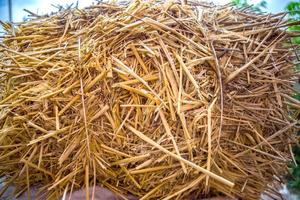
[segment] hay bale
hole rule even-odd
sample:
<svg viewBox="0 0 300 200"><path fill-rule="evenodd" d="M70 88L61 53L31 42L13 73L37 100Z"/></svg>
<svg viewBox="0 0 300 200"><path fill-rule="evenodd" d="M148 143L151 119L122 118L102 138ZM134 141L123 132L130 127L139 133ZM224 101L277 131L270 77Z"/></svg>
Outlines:
<svg viewBox="0 0 300 200"><path fill-rule="evenodd" d="M245 199L257 199L263 191L271 191L269 184L285 173L291 157L291 146L295 141L295 130L298 122L293 115L293 107L299 109L299 102L291 98L296 74L292 66L296 56L292 53L293 45L288 42L291 35L282 29L289 24L283 20L285 13L273 15L256 14L246 9L237 11L230 6L217 6L189 1L188 3L135 1L129 4L112 4L100 3L85 9L69 9L51 16L38 17L13 28L10 24L2 23L7 32L1 44L1 66L0 165L0 175L6 177L6 186L15 183L18 195L33 186L42 186L40 191L50 199L57 199L64 193L83 187L87 189L96 185L104 186L123 197L129 193L144 199L166 199L211 196L220 194Z"/></svg>

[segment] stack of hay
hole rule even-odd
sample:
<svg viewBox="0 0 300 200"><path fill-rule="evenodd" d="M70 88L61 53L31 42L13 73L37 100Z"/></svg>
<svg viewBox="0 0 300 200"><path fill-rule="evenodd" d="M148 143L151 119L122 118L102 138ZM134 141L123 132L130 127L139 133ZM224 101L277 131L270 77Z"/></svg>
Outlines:
<svg viewBox="0 0 300 200"><path fill-rule="evenodd" d="M16 186L16 196L36 185L50 199L57 199L65 192L72 192L79 188L87 188L99 185L107 188L124 198L129 194L145 199L183 199L217 195L221 194L244 199L257 199L263 191L271 192L270 184L287 171L287 164L291 158L291 146L296 140L295 131L299 122L294 117L293 108L299 108L300 103L291 97L296 73L293 66L295 59L289 39L292 34L283 30L288 24L283 19L285 14L268 15L252 13L250 9L236 10L229 6L217 6L192 2L179 2L135 1L127 5L123 3L115 4L100 3L85 9L69 9L51 16L41 16L13 27L7 23L2 23L7 32L0 45L0 176L5 177L5 184L1 193L12 183Z"/></svg>

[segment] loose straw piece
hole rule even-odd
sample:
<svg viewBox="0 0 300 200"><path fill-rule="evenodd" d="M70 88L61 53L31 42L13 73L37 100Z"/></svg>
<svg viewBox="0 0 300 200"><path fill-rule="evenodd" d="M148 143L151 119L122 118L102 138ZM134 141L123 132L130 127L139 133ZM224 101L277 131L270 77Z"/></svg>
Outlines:
<svg viewBox="0 0 300 200"><path fill-rule="evenodd" d="M175 56L179 62L182 67L184 71L187 75L187 76L194 86L197 91L199 90L199 86L197 82L192 75L189 70L186 66L181 57L177 54L175 54Z"/></svg>
<svg viewBox="0 0 300 200"><path fill-rule="evenodd" d="M218 181L222 182L222 183L231 187L235 186L234 185L234 183L226 179L211 172L189 161L169 151L151 139L146 136L142 133L129 125L126 125L127 128L140 138L148 143L162 151L172 157L178 160L183 162L193 168Z"/></svg>
<svg viewBox="0 0 300 200"><path fill-rule="evenodd" d="M268 50L269 52L270 46L269 48L265 48L262 52L247 63L235 71L230 74L229 75L226 79L225 82L228 83L241 73L241 72L245 70L260 58L265 55Z"/></svg>
<svg viewBox="0 0 300 200"><path fill-rule="evenodd" d="M172 198L177 196L183 193L189 189L196 186L198 183L199 185L199 182L203 180L205 177L204 175L200 175L198 178L193 181L188 185L180 190L169 196L163 199L163 200L167 200L172 199Z"/></svg>
<svg viewBox="0 0 300 200"><path fill-rule="evenodd" d="M163 124L168 136L169 136L172 141L173 144L177 155L180 156L181 156L177 145L173 135L172 134L169 126L164 114L162 110L159 110L159 113ZM180 162L183 169L184 173L187 173L187 170L183 162L181 160Z"/></svg>
<svg viewBox="0 0 300 200"><path fill-rule="evenodd" d="M207 110L207 131L208 145L207 166L207 170L210 171L211 165L211 154L212 148L211 150L212 146L211 144L212 138L211 139L212 135L212 110L217 99L216 97L209 106ZM206 179L206 186L208 186L209 176L207 176Z"/></svg>

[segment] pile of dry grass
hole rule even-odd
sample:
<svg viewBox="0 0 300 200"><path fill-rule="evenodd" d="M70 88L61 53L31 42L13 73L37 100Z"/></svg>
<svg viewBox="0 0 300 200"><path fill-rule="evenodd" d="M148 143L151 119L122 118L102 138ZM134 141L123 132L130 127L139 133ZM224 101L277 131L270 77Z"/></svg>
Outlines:
<svg viewBox="0 0 300 200"><path fill-rule="evenodd" d="M6 178L6 187L12 183L16 184L16 194L20 194L35 185L41 186L41 191L51 199L57 199L65 192L71 192L78 188L101 185L124 197L130 193L142 199L163 199L209 196L222 193L226 195L246 199L257 199L261 192L273 190L268 185L286 172L287 164L290 160L291 145L296 141L294 133L298 122L293 116L292 107L299 109L300 103L291 97L296 74L293 68L295 59L289 39L292 34L285 31L284 13L274 15L254 14L249 9L237 10L229 6L217 6L192 2L183 3L173 2L135 1L129 4L112 4L100 3L85 9L69 9L48 17L39 16L14 28L10 24L2 23L7 32L0 46L0 91L0 127L0 175Z"/></svg>

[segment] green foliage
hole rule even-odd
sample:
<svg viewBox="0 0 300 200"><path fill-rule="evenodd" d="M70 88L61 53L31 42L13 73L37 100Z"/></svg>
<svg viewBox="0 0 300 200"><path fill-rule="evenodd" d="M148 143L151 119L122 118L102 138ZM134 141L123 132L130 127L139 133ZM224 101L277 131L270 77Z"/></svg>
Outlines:
<svg viewBox="0 0 300 200"><path fill-rule="evenodd" d="M300 191L300 149L297 145L293 150L295 159L297 165L296 166L293 162L290 166L290 178L288 182L288 187L294 191ZM288 17L291 22L295 21L300 20L300 1L292 1L286 6L286 10L288 13ZM298 25L294 25L296 26L290 26L289 29L291 31L300 31L300 26ZM300 37L295 37L293 38L292 39L292 43L300 45ZM300 100L300 95L299 93L295 95L294 94L294 98ZM296 65L294 70L300 71L300 65ZM299 136L299 131L298 134Z"/></svg>
<svg viewBox="0 0 300 200"><path fill-rule="evenodd" d="M300 101L300 94L298 93L299 94L295 94L293 97L298 100ZM299 69L299 71L300 71L300 70Z"/></svg>
<svg viewBox="0 0 300 200"><path fill-rule="evenodd" d="M232 3L236 6L240 8L251 6L252 6L252 10L256 12L262 12L264 8L265 10L267 7L267 2L264 0L261 1L261 2L254 5L249 4L247 0L232 0Z"/></svg>
<svg viewBox="0 0 300 200"><path fill-rule="evenodd" d="M289 17L290 19L294 19L295 20L300 19L300 2L298 1L291 1L286 7L286 9L289 13Z"/></svg>
<svg viewBox="0 0 300 200"><path fill-rule="evenodd" d="M295 190L299 191L300 187L300 154L300 149L299 147L295 147L293 150L295 158L297 164L296 166L293 162L290 166L289 171L290 171L290 175L288 183L288 188L292 189L294 192ZM300 96L299 97L300 99Z"/></svg>
<svg viewBox="0 0 300 200"><path fill-rule="evenodd" d="M288 17L291 22L295 21L300 20L300 1L292 1L290 2L289 2L285 9L288 13ZM290 25L289 30L294 31L300 31L300 26L298 25L294 25L296 26L291 26ZM292 43L296 44L300 44L300 37L296 37L292 38Z"/></svg>
<svg viewBox="0 0 300 200"><path fill-rule="evenodd" d="M295 163L291 163L289 168L290 174L289 180L287 185L289 186L287 187L295 192L298 191L299 193L300 189L300 150L299 146L295 146L293 149L294 157L295 157L296 165ZM293 96L293 97L298 100L300 101L300 94L298 93ZM296 70L300 71L300 70L299 66L296 66ZM300 133L300 132L298 132L298 136Z"/></svg>

